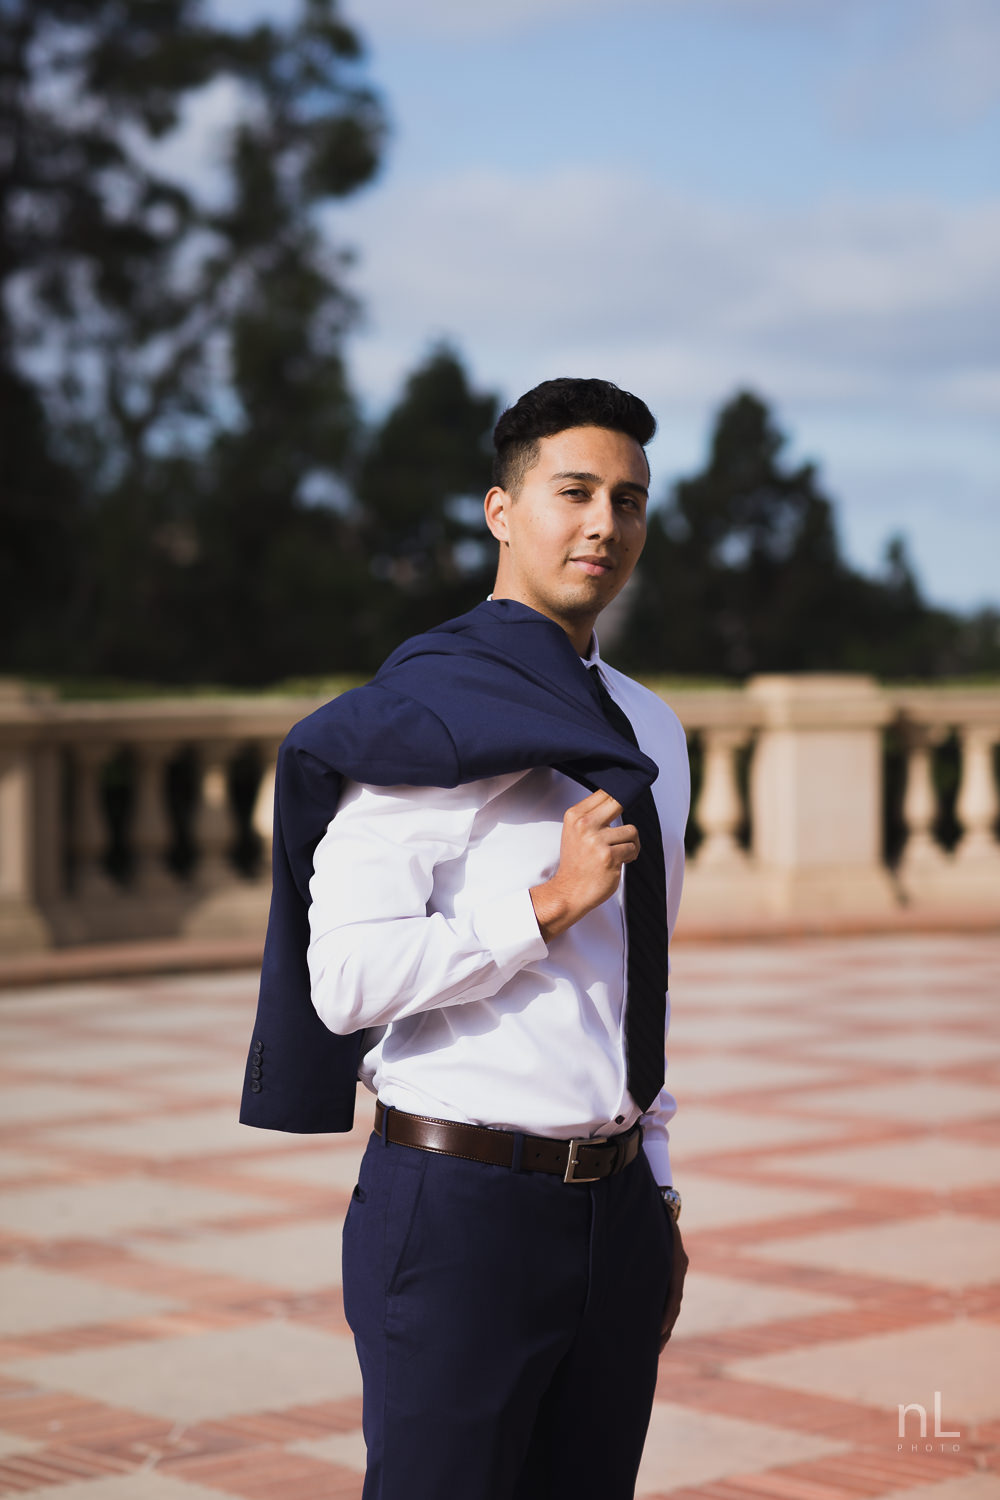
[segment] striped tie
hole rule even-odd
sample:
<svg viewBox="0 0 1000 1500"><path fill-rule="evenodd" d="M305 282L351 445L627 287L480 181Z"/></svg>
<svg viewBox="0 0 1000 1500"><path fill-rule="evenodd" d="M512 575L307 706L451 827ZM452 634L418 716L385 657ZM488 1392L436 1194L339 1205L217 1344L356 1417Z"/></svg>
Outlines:
<svg viewBox="0 0 1000 1500"><path fill-rule="evenodd" d="M628 1090L639 1109L648 1110L664 1084L664 1069L668 939L666 909L666 886L661 831L652 792L647 787L624 811L624 818L636 826L640 844L640 855L625 867L625 908L628 939L627 994L624 1025ZM621 736L639 747L631 722L606 689L596 668L588 670L606 720Z"/></svg>

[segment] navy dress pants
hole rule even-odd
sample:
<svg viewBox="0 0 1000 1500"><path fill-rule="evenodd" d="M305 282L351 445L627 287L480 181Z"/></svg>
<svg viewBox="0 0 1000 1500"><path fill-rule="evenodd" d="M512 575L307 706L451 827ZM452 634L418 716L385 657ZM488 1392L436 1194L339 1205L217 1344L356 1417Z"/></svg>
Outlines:
<svg viewBox="0 0 1000 1500"><path fill-rule="evenodd" d="M558 1176L515 1171L384 1142L372 1135L344 1227L343 1300L362 1368L368 1465L362 1500L631 1500L653 1399L661 1317L669 1289L673 1231L643 1152L623 1172L594 1184L565 1184Z"/></svg>

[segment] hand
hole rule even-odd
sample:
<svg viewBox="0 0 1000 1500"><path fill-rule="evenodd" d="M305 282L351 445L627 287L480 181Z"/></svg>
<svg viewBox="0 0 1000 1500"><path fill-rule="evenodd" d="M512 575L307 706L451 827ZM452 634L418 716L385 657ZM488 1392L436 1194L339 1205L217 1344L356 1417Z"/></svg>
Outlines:
<svg viewBox="0 0 1000 1500"><path fill-rule="evenodd" d="M661 1323L660 1348L661 1352L669 1340L680 1311L684 1283L689 1262L682 1243L678 1221L671 1219L673 1235L673 1251L672 1270L669 1291Z"/></svg>
<svg viewBox="0 0 1000 1500"><path fill-rule="evenodd" d="M547 882L529 890L541 936L547 941L563 932L612 895L618 886L623 866L636 858L639 852L638 833L633 825L610 826L622 813L622 806L606 792L598 790L568 809L563 818L559 865L555 875Z"/></svg>

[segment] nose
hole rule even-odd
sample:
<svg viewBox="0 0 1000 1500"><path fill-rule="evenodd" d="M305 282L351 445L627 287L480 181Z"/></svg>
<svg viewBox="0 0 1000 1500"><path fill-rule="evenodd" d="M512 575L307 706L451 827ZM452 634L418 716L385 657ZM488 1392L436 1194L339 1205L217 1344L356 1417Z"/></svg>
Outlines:
<svg viewBox="0 0 1000 1500"><path fill-rule="evenodd" d="M593 496L586 510L584 530L588 540L600 540L614 538L618 530L618 512L609 493L599 490Z"/></svg>

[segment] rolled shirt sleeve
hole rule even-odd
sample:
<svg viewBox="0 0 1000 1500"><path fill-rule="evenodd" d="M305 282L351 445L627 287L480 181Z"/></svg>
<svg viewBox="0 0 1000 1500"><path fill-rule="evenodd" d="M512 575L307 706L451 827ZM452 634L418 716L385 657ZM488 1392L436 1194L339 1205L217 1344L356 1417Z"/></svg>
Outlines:
<svg viewBox="0 0 1000 1500"><path fill-rule="evenodd" d="M655 1181L660 1186L673 1186L673 1179L670 1156L668 1122L675 1112L676 1106L673 1096L663 1089L655 1106L643 1116L643 1147Z"/></svg>

